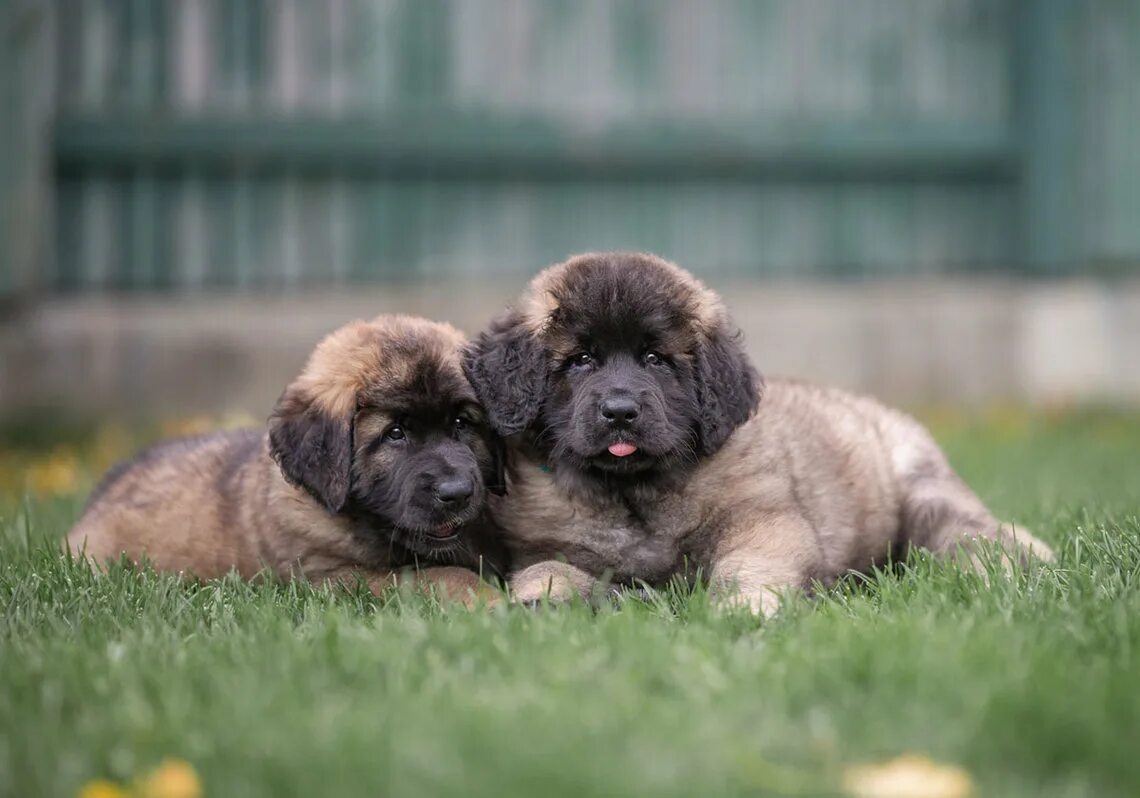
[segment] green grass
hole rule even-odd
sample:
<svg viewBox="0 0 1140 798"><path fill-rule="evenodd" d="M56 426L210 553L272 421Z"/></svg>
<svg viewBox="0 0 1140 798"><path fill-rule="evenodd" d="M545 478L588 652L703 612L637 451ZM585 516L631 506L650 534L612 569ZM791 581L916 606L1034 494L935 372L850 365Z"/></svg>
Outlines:
<svg viewBox="0 0 1140 798"><path fill-rule="evenodd" d="M1059 549L1057 566L983 580L918 556L903 573L849 581L818 601L796 600L773 622L711 612L703 595L678 593L595 612L580 606L534 612L514 608L464 613L407 596L323 592L301 585L247 585L235 580L195 586L124 569L98 577L68 562L52 545L76 514L80 496L7 507L0 530L0 796L71 795L90 778L130 779L171 755L196 766L208 796L631 794L653 795L836 794L845 767L915 751L968 769L981 796L1140 795L1140 417L1094 412L1051 422L1038 417L942 420L935 429L963 474L999 513L1028 524Z"/></svg>

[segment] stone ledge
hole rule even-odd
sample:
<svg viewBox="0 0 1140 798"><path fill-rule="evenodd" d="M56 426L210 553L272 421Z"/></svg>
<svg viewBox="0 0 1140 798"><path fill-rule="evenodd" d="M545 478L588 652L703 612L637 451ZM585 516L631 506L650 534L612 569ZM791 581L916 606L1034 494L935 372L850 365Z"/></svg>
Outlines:
<svg viewBox="0 0 1140 798"><path fill-rule="evenodd" d="M791 374L867 392L904 404L951 401L1140 401L1140 281L1107 284L1085 281L905 281L856 283L717 283L745 335L747 347L764 374ZM519 291L520 284L452 281L435 285L395 285L289 295L205 295L48 298L19 308L0 323L0 414L46 406L80 416L118 417L232 411L266 414L285 383L294 375L320 336L348 320L388 312L414 313L449 321L469 332L477 331Z"/></svg>

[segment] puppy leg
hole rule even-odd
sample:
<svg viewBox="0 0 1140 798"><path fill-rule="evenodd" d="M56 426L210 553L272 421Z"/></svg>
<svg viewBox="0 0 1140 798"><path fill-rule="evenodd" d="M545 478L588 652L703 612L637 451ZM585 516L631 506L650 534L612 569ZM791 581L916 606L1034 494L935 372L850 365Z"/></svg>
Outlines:
<svg viewBox="0 0 1140 798"><path fill-rule="evenodd" d="M972 566L980 569L982 564L977 554L975 543L980 540L994 541L1004 550L1003 562L1008 566L1014 558L1025 566L1031 557L1046 561L1053 561L1053 553L1050 547L1022 528L998 521L975 494L952 472L944 475L923 477L913 480L903 501L902 522L905 539L911 544L921 546L937 554L948 555L964 552Z"/></svg>
<svg viewBox="0 0 1140 798"><path fill-rule="evenodd" d="M510 581L511 600L520 603L540 602L544 598L552 602L562 602L569 601L576 597L589 598L595 588L596 580L586 572L566 563L552 560L537 563L521 570L513 575Z"/></svg>
<svg viewBox="0 0 1140 798"><path fill-rule="evenodd" d="M773 514L750 526L727 535L717 554L710 577L710 588L716 601L725 606L746 606L755 614L771 617L778 610L781 593L806 586L814 574L818 573L821 556L814 531L806 519L794 514Z"/></svg>
<svg viewBox="0 0 1140 798"><path fill-rule="evenodd" d="M502 598L500 591L481 579L477 573L468 569L452 566L439 566L404 572L402 583L410 583L415 589L433 593L442 600L448 602L461 602L470 609L480 603L491 605L498 603Z"/></svg>
<svg viewBox="0 0 1140 798"><path fill-rule="evenodd" d="M376 595L395 587L406 586L425 594L432 594L444 602L460 602L469 608L476 606L480 602L489 605L497 603L503 598L500 592L479 578L475 572L455 566L442 566L413 570L368 573L349 569L327 576L326 581L334 581L353 586L362 579Z"/></svg>

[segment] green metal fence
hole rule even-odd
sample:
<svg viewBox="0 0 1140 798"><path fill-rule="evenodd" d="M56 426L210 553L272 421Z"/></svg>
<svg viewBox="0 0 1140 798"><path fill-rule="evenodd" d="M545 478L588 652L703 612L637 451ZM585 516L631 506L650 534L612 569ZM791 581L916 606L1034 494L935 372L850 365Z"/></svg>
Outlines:
<svg viewBox="0 0 1140 798"><path fill-rule="evenodd" d="M656 250L705 273L774 276L943 274L986 271L1041 274L1128 270L1140 261L1140 6L1133 0L531 0L47 0L33 5L36 34L55 54L44 132L50 205L42 212L46 233L25 287L53 290L329 284L457 274L523 274L576 250L616 247Z"/></svg>

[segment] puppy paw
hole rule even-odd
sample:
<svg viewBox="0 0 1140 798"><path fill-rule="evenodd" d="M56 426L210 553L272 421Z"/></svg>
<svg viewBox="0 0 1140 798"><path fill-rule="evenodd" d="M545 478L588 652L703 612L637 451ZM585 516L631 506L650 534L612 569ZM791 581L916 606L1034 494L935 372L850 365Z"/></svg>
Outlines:
<svg viewBox="0 0 1140 798"><path fill-rule="evenodd" d="M580 595L571 580L563 576L553 574L542 577L530 579L518 583L512 582L512 597L514 601L532 607L540 606L543 602L556 603L570 601Z"/></svg>
<svg viewBox="0 0 1140 798"><path fill-rule="evenodd" d="M402 583L421 591L432 594L438 599L446 603L460 603L469 608L480 606L493 606L501 602L503 598L501 591L488 584L475 573L466 569L450 566L442 566L425 569L409 574Z"/></svg>
<svg viewBox="0 0 1140 798"><path fill-rule="evenodd" d="M549 602L542 600L533 600L519 601L514 602L524 607L525 609L536 612L549 607L557 607L557 604L550 604Z"/></svg>
<svg viewBox="0 0 1140 798"><path fill-rule="evenodd" d="M544 562L524 569L512 577L510 590L512 601L529 606L536 606L543 603L561 603L568 602L576 598L589 596L594 580L587 574L569 565L559 562Z"/></svg>
<svg viewBox="0 0 1140 798"><path fill-rule="evenodd" d="M781 605L781 594L778 590L767 588L752 590L741 590L726 588L714 591L712 599L715 606L721 610L732 611L743 609L750 611L753 615L764 618L770 618L776 615Z"/></svg>

